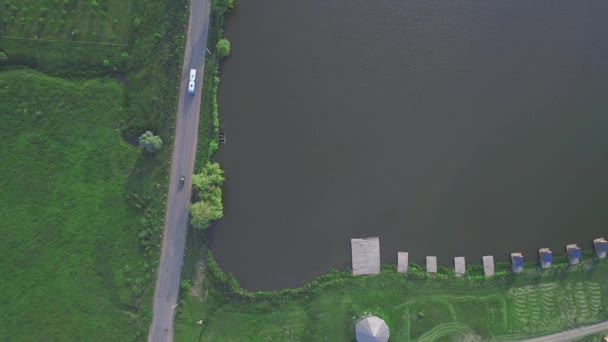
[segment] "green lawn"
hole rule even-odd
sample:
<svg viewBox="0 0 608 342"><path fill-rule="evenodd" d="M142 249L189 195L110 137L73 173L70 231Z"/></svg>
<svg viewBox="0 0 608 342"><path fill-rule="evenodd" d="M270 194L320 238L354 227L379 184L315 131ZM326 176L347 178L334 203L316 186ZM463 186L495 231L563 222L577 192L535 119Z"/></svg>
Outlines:
<svg viewBox="0 0 608 342"><path fill-rule="evenodd" d="M2 275L0 282L0 341L92 340L105 341L132 339L138 326L127 286L127 279L139 276L140 257L136 215L128 209L125 187L128 177L140 153L138 149L125 143L121 137L118 125L125 115L121 106L124 90L118 82L111 80L68 81L25 70L0 72L0 121L2 125L0 132L0 232L0 268Z"/></svg>
<svg viewBox="0 0 608 342"><path fill-rule="evenodd" d="M458 340L466 336L472 341L497 339L506 340L535 336L608 319L608 263L603 262L590 271L548 272L540 277L533 272L518 276L508 275L485 281L477 279L415 279L396 273L393 267L385 267L380 276L364 277L350 277L345 271L336 275L334 284L317 291L308 298L297 300L285 300L284 304L270 305L270 301L261 299L256 303L239 303L222 295L216 286L207 282L208 297L184 296L176 323L176 340L184 341L352 341L354 323L365 312L375 313L386 319L391 331L391 341L447 341Z"/></svg>

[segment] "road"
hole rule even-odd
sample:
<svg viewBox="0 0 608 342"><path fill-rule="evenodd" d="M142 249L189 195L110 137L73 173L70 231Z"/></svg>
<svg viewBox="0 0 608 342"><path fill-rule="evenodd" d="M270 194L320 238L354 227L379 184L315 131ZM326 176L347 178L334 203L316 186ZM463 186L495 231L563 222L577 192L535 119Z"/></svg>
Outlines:
<svg viewBox="0 0 608 342"><path fill-rule="evenodd" d="M188 206L191 195L191 177L193 173L197 142L205 57L209 23L210 5L208 0L191 0L187 38L184 56L183 70L176 116L176 124L174 145L169 182L162 247L153 304L153 320L149 330L148 341L155 342L173 341L173 318L178 298L180 278L184 252L186 235L189 218ZM187 85L190 69L197 69L197 78L195 95L187 94ZM179 185L179 178L185 176L184 186Z"/></svg>
<svg viewBox="0 0 608 342"><path fill-rule="evenodd" d="M559 342L574 341L579 338L589 335L599 333L603 331L608 331L608 321L588 326L581 327L565 331L558 333L535 338L522 341L523 342Z"/></svg>

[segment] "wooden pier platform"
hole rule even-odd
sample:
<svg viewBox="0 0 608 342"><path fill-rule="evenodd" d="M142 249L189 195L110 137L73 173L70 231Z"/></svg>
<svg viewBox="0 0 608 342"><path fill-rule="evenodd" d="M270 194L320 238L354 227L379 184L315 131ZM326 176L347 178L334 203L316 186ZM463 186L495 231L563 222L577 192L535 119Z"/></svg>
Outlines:
<svg viewBox="0 0 608 342"><path fill-rule="evenodd" d="M435 256L427 256L426 259L426 268L428 273L437 273L437 257Z"/></svg>
<svg viewBox="0 0 608 342"><path fill-rule="evenodd" d="M370 238L361 238L363 239L355 238L351 239L352 269L353 275L357 275L380 274L380 252L379 237L372 237Z"/></svg>
<svg viewBox="0 0 608 342"><path fill-rule="evenodd" d="M455 271L456 275L461 276L463 276L466 272L465 258L463 257L455 257L454 259Z"/></svg>
<svg viewBox="0 0 608 342"><path fill-rule="evenodd" d="M490 277L495 275L495 269L493 256L484 256L482 257L484 269L484 273L486 277Z"/></svg>
<svg viewBox="0 0 608 342"><path fill-rule="evenodd" d="M398 272L403 273L407 273L408 269L408 267L409 257L408 252L398 252L398 264L397 268Z"/></svg>

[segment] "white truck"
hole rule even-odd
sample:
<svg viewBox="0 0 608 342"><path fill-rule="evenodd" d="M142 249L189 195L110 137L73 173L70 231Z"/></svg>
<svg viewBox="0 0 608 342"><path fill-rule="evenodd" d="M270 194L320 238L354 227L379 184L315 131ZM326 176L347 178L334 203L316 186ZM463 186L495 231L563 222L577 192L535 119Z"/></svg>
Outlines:
<svg viewBox="0 0 608 342"><path fill-rule="evenodd" d="M188 86L188 93L193 94L195 93L196 77L196 69L191 69L190 72L190 74Z"/></svg>

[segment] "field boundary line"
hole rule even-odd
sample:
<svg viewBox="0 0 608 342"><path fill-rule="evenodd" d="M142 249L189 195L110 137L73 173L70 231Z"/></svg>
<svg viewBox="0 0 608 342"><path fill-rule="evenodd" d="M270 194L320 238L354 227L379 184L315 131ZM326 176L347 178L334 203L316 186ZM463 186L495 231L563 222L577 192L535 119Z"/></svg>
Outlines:
<svg viewBox="0 0 608 342"><path fill-rule="evenodd" d="M37 41L52 42L59 42L79 44L88 44L99 45L122 46L128 46L128 44L124 43L115 43L101 42L79 41L75 41L56 39L33 38L19 37L5 36L1 36L0 38L4 39L23 40Z"/></svg>

